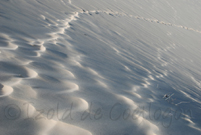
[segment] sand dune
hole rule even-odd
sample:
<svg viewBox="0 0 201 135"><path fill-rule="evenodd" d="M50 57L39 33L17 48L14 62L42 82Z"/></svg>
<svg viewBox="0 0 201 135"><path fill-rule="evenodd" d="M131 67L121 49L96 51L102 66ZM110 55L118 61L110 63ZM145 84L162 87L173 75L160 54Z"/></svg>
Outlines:
<svg viewBox="0 0 201 135"><path fill-rule="evenodd" d="M200 9L201 3L197 1L187 2L189 1L163 1L155 0L145 1L119 0L97 1L88 0L84 1L78 0L34 0L4 1L0 1L0 99L0 134L11 135L56 135L127 135L181 135L190 134L199 135L201 131L200 127L201 123L199 119L200 109L200 78L200 36L201 32L200 23Z"/></svg>

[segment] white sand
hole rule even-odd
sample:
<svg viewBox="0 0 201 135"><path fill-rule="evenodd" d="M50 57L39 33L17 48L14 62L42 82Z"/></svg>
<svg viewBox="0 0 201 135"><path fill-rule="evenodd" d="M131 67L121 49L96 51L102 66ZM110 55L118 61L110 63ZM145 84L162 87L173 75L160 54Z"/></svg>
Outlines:
<svg viewBox="0 0 201 135"><path fill-rule="evenodd" d="M200 109L201 103L201 69L201 44L201 2L197 0L189 1L185 0L181 1L171 0L167 1L155 0L143 1L123 0L109 0L105 1L91 0L17 0L0 0L0 135L190 135L201 135Z"/></svg>

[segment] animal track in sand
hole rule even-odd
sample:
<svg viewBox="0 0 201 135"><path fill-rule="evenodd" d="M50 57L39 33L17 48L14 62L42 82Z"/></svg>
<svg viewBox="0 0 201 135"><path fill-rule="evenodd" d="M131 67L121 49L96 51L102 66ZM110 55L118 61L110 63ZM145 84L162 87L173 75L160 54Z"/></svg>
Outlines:
<svg viewBox="0 0 201 135"><path fill-rule="evenodd" d="M51 41L55 44L57 43L58 37L59 39L61 34L62 35L66 33L64 32L72 26L71 22L77 20L79 18L79 14L97 15L101 13L102 13L115 17L119 17L124 16L137 19L140 20L147 21L152 23L156 23L168 26L176 27L185 29L191 31L198 32L196 33L201 33L201 31L195 29L180 25L170 23L162 21L155 19L145 18L141 16L135 16L131 15L121 12L120 12L109 10L104 11L100 10L92 10L88 11L81 9L80 10L80 11L75 12L70 15L67 19L63 20L56 20L60 23L49 23L49 27L54 26L58 28L59 30L56 32L54 32L49 34L51 38L46 40L47 41L42 41L45 42ZM41 15L43 19L48 19L43 15ZM42 50L44 50L43 48Z"/></svg>
<svg viewBox="0 0 201 135"><path fill-rule="evenodd" d="M128 13L118 12L119 11L105 10L106 11L102 10L94 10L88 11L81 9L81 11L77 12L76 13L76 17L78 17L80 13L81 14L86 14L91 15L95 14L97 15L101 13L105 13L106 14L114 17L117 16L117 17L124 16L137 19L140 20L146 21L152 23L156 23L164 25L169 26L180 28L191 31L199 33L201 33L201 31L196 29L187 27L185 26L174 24L167 22L152 18L153 19L149 18L146 18L141 16L135 15L137 16L126 14Z"/></svg>
<svg viewBox="0 0 201 135"><path fill-rule="evenodd" d="M157 20L158 19L151 19L138 16L129 15L124 13L117 12L109 10L108 11L94 10L90 11L80 10L79 12L75 12L66 19L64 20L59 20L58 22L50 20L43 15L41 16L43 20L47 23L48 27L57 27L58 31L50 33L50 37L45 39L39 39L38 41L34 41L29 44L34 47L34 51L38 52L47 53L48 47L46 50L46 44L48 43L52 43L56 45L59 41L58 40L63 37L60 35L64 35L66 30L73 26L71 21L75 21L79 18L79 14L87 14L91 16L96 15L100 15L98 14L103 13L113 17L119 17L123 16L133 18L144 21L161 24L163 25L181 28L192 31L196 32L201 33L201 31L186 27ZM39 122L35 122L42 127L46 127L43 129L47 131L41 132L42 133L47 134L49 131L53 132L52 134L56 133L59 129L63 131L62 133L67 133L72 131L73 132L69 134L75 134L75 132L80 135L83 130L80 129L67 124L62 123L54 121L50 121L46 122L43 121ZM15 77L24 78L33 78L39 75L38 74L37 72L33 70L23 66L13 65L5 63L2 64L2 65L6 64L5 67L6 68L7 66L15 70L11 72L17 76ZM60 94L71 92L78 90L79 90L79 86L76 84L69 81L70 82L61 82L61 84L67 84L69 89L62 91L58 92L58 94L62 93ZM0 86L0 97L3 96L11 94L13 91L12 87L4 85ZM5 49L17 49L18 46L17 46L10 41L8 36L6 41L2 44L6 47L0 47L0 48ZM149 79L145 80L145 84L142 84L147 88L149 84L150 86L149 80L154 80L154 79L151 75L149 70L142 67L139 67L139 70L143 70L145 72L149 73ZM152 128L158 130L157 127L145 119L142 119L143 124L147 125L145 126L150 128L149 134L152 134ZM123 96L121 97L119 96L120 99L126 103L124 104L129 104L133 106L136 104L128 98ZM92 74L98 77L102 78L102 76L96 71L90 68L86 67L86 71L87 70ZM82 99L80 99L78 103L82 108L83 103L87 109L88 103ZM10 70L4 69L3 68L3 72L10 73ZM136 94L138 93L132 93L136 95L136 97L141 98L141 95ZM117 53L121 52L118 49L114 48L114 49ZM74 76L73 73L66 71L69 72L65 74L71 74L71 76ZM84 131L85 134L92 134L87 131ZM56 52L51 52L58 55L59 51L58 51ZM100 85L105 85L104 83L100 81ZM71 0L69 0L69 4L72 4ZM62 58L64 57L61 57L66 55L60 55L61 59ZM42 57L41 55L37 55L38 57ZM49 78L49 80L53 79L54 78ZM0 61L0 66L1 66L1 62ZM44 78L44 80L48 77ZM0 71L2 70L1 68Z"/></svg>

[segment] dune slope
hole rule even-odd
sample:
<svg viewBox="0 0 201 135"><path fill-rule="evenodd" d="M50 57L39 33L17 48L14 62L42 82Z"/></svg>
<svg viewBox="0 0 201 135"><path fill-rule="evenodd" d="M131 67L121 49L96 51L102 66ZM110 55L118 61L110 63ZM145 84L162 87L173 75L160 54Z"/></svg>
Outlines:
<svg viewBox="0 0 201 135"><path fill-rule="evenodd" d="M201 102L200 96L201 64L200 48L201 38L201 19L200 10L201 2L197 0L190 1L186 0L180 1L171 0L167 1L153 0L148 1L118 0L107 0L102 1L94 0L17 0L1 0L0 5L0 126L0 134L9 135L92 135L184 135L192 134L197 135L201 134L200 108Z"/></svg>

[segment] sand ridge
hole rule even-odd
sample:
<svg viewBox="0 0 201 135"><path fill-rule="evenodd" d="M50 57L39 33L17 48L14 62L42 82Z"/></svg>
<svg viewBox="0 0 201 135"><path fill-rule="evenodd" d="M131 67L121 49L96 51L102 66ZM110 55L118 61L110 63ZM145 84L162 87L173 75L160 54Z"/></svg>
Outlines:
<svg viewBox="0 0 201 135"><path fill-rule="evenodd" d="M55 1L41 1L40 0L25 3L26 8L32 8L38 5L37 17L34 21L40 24L41 31L46 30L45 35L38 32L33 37L31 33L11 34L6 30L0 34L1 44L0 72L3 77L0 78L1 82L0 87L1 111L10 111L1 119L7 124L12 124L14 128L27 127L25 130L16 131L11 129L10 131L2 131L6 134L43 134L41 135L68 134L77 135L82 134L86 135L97 134L132 134L136 133L146 135L161 134L164 124L168 124L169 120L164 122L162 118L166 116L171 117L173 112L177 114L176 107L181 106L189 102L182 100L187 99L200 103L199 99L194 99L192 95L180 90L176 91L174 85L167 85L163 82L168 78L175 77L169 68L173 66L172 70L176 67L178 60L174 59L175 53L172 57L166 58L173 52L178 50L181 46L176 43L169 44L163 43L163 31L159 34L154 31L151 35L147 26L153 25L156 31L170 27L172 29L182 28L186 30L195 32L195 34L201 33L199 30L158 20L140 16L132 15L122 11L95 9L97 10L86 10L73 4L75 1L68 1L62 0L56 4ZM155 120L149 118L150 113L155 113L157 109L161 107L159 103L167 107L171 107L171 113L168 113L163 110L160 118ZM189 114L182 113L182 121L190 123L189 129L193 128L199 131L198 125L194 119L190 118ZM66 110L72 110L73 119L59 119L56 115L60 116L64 115ZM186 97L175 103L172 101L175 96L182 93ZM153 104L153 112L142 108L149 102ZM139 113L133 114L134 120L132 117L124 118L128 115L130 110L142 112L144 116ZM164 40L169 38L175 41L172 37L173 31L165 34ZM66 20L58 16L64 11L64 7L68 9L65 13ZM97 121L95 115L100 113L100 109L103 115ZM59 113L49 118L49 115L57 109ZM161 97L168 92L171 97L164 99ZM40 114L42 109L45 112L40 115L42 119L37 119L38 114ZM15 121L8 121L8 119L15 119ZM150 36L154 39L145 39ZM154 46L151 42L158 43ZM85 119L82 114L87 114ZM134 31L128 31L131 27ZM95 107L101 107L97 111ZM17 114L14 110L20 110ZM182 79L175 79L179 82ZM12 0L11 4L16 4ZM31 27L29 23L27 27ZM55 108L55 104L59 106Z"/></svg>

